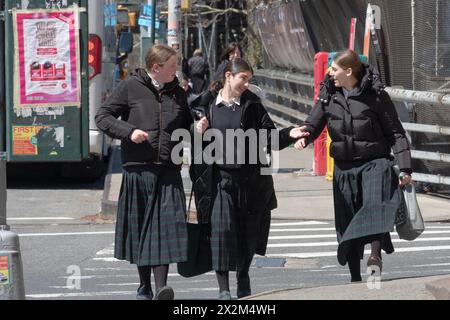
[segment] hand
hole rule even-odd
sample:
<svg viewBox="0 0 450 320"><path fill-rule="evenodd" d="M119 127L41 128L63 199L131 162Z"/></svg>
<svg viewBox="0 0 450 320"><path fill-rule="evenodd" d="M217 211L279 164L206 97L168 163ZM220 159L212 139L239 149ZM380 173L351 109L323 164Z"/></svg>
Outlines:
<svg viewBox="0 0 450 320"><path fill-rule="evenodd" d="M290 131L290 137L296 139L305 138L303 137L307 137L311 134L310 133L306 131L307 126L303 126L301 127L295 128Z"/></svg>
<svg viewBox="0 0 450 320"><path fill-rule="evenodd" d="M306 148L306 140L307 139L303 138L299 140L298 140L295 145L295 148L299 150L302 150Z"/></svg>
<svg viewBox="0 0 450 320"><path fill-rule="evenodd" d="M209 122L207 118L205 117L202 118L202 119L197 122L196 127L196 131L199 133L204 133L209 126Z"/></svg>
<svg viewBox="0 0 450 320"><path fill-rule="evenodd" d="M412 181L412 179L410 175L408 174L406 174L402 176L402 179L399 179L399 186L404 186L411 183Z"/></svg>
<svg viewBox="0 0 450 320"><path fill-rule="evenodd" d="M132 134L131 137L131 141L137 144L140 144L149 139L149 137L148 133L138 129L135 129Z"/></svg>

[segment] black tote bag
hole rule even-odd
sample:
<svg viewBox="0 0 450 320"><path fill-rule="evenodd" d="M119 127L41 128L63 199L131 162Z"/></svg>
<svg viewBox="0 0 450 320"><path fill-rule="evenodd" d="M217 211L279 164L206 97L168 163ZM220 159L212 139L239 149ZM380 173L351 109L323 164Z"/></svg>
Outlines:
<svg viewBox="0 0 450 320"><path fill-rule="evenodd" d="M190 206L192 198L192 192L191 195L187 215L188 250L188 261L177 263L177 269L179 274L184 277L192 277L206 273L212 270L212 260L210 246L210 224L204 224L193 221L198 219L192 219L192 215L196 215L196 213L190 211Z"/></svg>

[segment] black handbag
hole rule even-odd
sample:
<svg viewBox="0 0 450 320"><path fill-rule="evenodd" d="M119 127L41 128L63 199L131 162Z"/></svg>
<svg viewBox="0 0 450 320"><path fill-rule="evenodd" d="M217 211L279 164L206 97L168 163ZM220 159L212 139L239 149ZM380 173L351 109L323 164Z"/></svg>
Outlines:
<svg viewBox="0 0 450 320"><path fill-rule="evenodd" d="M192 196L192 191L191 193L187 214L188 251L188 261L177 263L177 269L179 274L184 277L194 277L208 272L212 270L212 259L210 247L210 224L198 223L197 219L193 219L192 215L197 214L190 211Z"/></svg>

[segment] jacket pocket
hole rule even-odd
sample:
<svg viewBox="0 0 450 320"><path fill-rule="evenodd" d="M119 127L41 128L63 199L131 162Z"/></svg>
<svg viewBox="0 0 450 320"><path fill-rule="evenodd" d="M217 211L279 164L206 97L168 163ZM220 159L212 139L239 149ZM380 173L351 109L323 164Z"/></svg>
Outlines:
<svg viewBox="0 0 450 320"><path fill-rule="evenodd" d="M353 136L354 140L359 141L375 141L376 139L376 135L373 128L371 119L369 118L365 118L367 119L353 119Z"/></svg>

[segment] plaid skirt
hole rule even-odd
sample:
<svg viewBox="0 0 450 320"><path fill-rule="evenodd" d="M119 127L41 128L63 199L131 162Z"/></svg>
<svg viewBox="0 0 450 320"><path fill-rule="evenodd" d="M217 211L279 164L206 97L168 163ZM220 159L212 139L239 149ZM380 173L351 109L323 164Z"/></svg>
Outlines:
<svg viewBox="0 0 450 320"><path fill-rule="evenodd" d="M401 195L397 178L392 168L393 164L391 160L383 158L369 161L351 161L347 162L335 161L333 184L335 219L336 231L339 245L337 254L339 263L344 266L348 259L350 248L357 248L360 259L363 259L364 245L375 240L380 240L382 248L388 255L394 251L389 232L394 230L395 215L401 202Z"/></svg>
<svg viewBox="0 0 450 320"><path fill-rule="evenodd" d="M225 171L214 167L214 181L217 186L217 193L214 200L211 215L211 227L210 246L212 258L212 266L215 271L236 271L238 258L238 232L240 228L238 226L238 221L240 213L240 173L238 170L232 171Z"/></svg>
<svg viewBox="0 0 450 320"><path fill-rule="evenodd" d="M115 238L115 258L128 261L139 266L154 266L187 261L186 201L180 172L159 166L141 165L124 167L122 183L119 198Z"/></svg>

